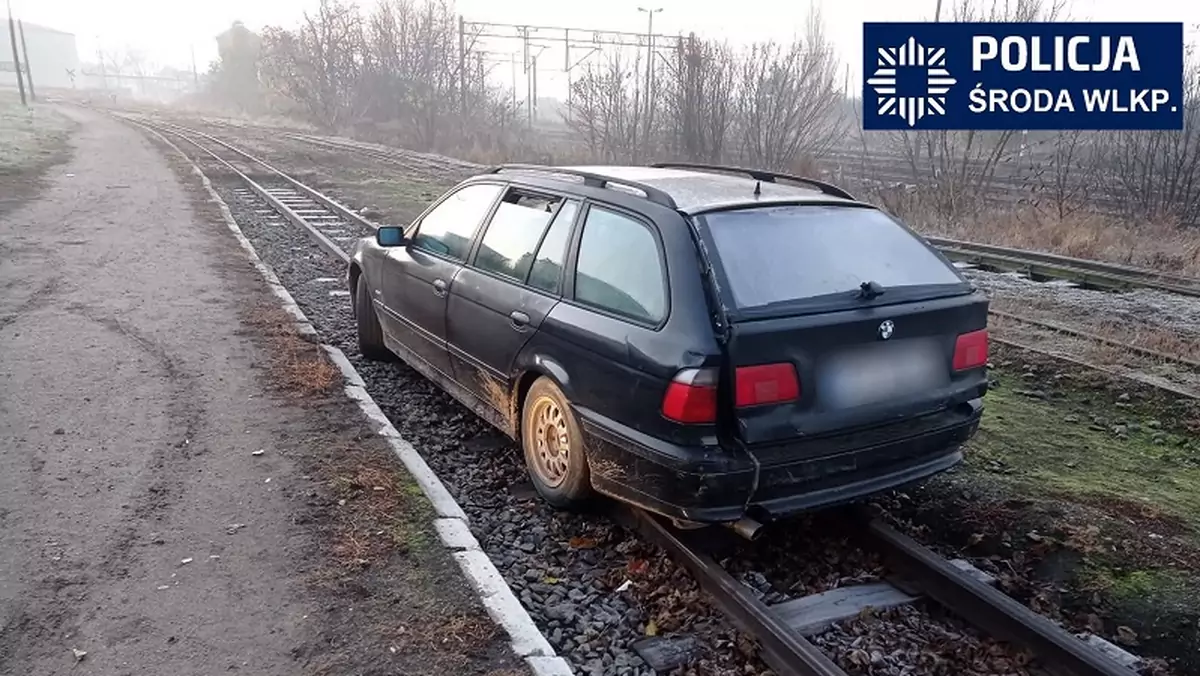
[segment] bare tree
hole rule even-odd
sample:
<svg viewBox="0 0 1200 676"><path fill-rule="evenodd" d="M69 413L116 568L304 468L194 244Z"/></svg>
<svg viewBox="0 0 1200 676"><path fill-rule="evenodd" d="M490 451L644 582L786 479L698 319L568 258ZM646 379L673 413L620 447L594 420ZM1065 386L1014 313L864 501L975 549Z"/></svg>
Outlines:
<svg viewBox="0 0 1200 676"><path fill-rule="evenodd" d="M1104 138L1104 166L1106 181L1105 188L1125 215L1146 219L1168 218L1189 225L1200 224L1200 61L1193 51L1189 50L1184 86L1183 125L1182 131L1126 131L1112 132Z"/></svg>
<svg viewBox="0 0 1200 676"><path fill-rule="evenodd" d="M734 120L736 67L737 63L728 44L697 40L694 34L679 43L674 64L663 67L662 89L667 92L662 105L666 148L677 157L695 161L720 162L726 153L727 145Z"/></svg>
<svg viewBox="0 0 1200 676"><path fill-rule="evenodd" d="M329 129L335 129L350 122L355 114L354 106L361 62L358 57L362 39L362 21L356 9L337 0L321 0L315 15L305 14L303 25L293 33L270 27L264 30L262 70L263 78L270 87L303 105L312 121Z"/></svg>
<svg viewBox="0 0 1200 676"><path fill-rule="evenodd" d="M498 136L516 131L509 97L489 83L483 55L476 47L475 36L464 35L461 52L458 20L449 2L418 0L383 0L367 16L339 0L323 0L314 15L306 15L304 25L293 31L270 29L263 35L262 78L272 89L301 104L310 120L322 126L426 150L465 152L498 147L503 142Z"/></svg>
<svg viewBox="0 0 1200 676"><path fill-rule="evenodd" d="M805 38L796 40L786 46L771 42L756 44L741 61L740 77L742 82L737 103L738 127L742 151L748 160L758 166L786 169L803 157L818 157L825 154L840 137L844 128L841 102L842 98L836 87L838 64L831 46L826 39L820 17L815 11L810 14Z"/></svg>
<svg viewBox="0 0 1200 676"><path fill-rule="evenodd" d="M573 82L570 113L564 118L569 127L584 139L593 158L608 162L638 161L645 149L640 141L645 120L642 90L639 84L640 57L634 57L632 63L626 61L619 52L604 57L600 64L589 64L584 70L582 76Z"/></svg>

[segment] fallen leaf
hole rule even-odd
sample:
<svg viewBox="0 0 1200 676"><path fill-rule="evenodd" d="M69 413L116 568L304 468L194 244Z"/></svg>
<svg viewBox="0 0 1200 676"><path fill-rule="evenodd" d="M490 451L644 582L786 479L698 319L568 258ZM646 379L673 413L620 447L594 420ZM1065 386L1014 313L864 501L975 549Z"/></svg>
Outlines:
<svg viewBox="0 0 1200 676"><path fill-rule="evenodd" d="M641 559L631 559L627 565L627 571L632 575L639 575L645 572L648 567L648 561Z"/></svg>
<svg viewBox="0 0 1200 676"><path fill-rule="evenodd" d="M658 633L658 629L657 625L654 620L650 620L647 624L645 628L645 636L656 636Z"/></svg>
<svg viewBox="0 0 1200 676"><path fill-rule="evenodd" d="M621 585L617 587L615 591L619 593L627 591L632 585L632 580L626 579Z"/></svg>
<svg viewBox="0 0 1200 676"><path fill-rule="evenodd" d="M543 583L552 585L557 584L561 581L559 578L553 577L546 577L543 579Z"/></svg>
<svg viewBox="0 0 1200 676"><path fill-rule="evenodd" d="M1127 645L1137 645L1137 634L1134 630L1127 626L1119 626L1117 629L1117 639L1118 641Z"/></svg>
<svg viewBox="0 0 1200 676"><path fill-rule="evenodd" d="M979 544L983 540L984 536L982 533L972 533L968 539L968 544L973 546Z"/></svg>
<svg viewBox="0 0 1200 676"><path fill-rule="evenodd" d="M571 537L569 541L569 546L574 549L591 549L597 547L597 542L592 538L581 536Z"/></svg>
<svg viewBox="0 0 1200 676"><path fill-rule="evenodd" d="M1086 621L1088 628L1092 633L1099 635L1103 633L1104 629L1104 625L1102 619L1095 613L1089 613L1087 616Z"/></svg>
<svg viewBox="0 0 1200 676"><path fill-rule="evenodd" d="M79 650L75 648L71 648L74 657L77 662L82 660L86 657L87 653L86 651Z"/></svg>

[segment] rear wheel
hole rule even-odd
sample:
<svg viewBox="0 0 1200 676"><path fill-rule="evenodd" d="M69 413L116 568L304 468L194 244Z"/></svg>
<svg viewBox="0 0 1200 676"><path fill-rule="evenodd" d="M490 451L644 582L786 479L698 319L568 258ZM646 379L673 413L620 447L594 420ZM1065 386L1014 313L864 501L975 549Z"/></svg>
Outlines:
<svg viewBox="0 0 1200 676"><path fill-rule="evenodd" d="M396 358L384 345L382 330L370 294L364 275L360 274L357 280L354 299L357 328L357 335L360 352L366 359L378 361L392 361Z"/></svg>
<svg viewBox="0 0 1200 676"><path fill-rule="evenodd" d="M593 497L589 471L581 431L564 394L549 378L541 377L531 386L524 403L522 415L522 439L527 470L536 490L550 504L559 508L580 508Z"/></svg>

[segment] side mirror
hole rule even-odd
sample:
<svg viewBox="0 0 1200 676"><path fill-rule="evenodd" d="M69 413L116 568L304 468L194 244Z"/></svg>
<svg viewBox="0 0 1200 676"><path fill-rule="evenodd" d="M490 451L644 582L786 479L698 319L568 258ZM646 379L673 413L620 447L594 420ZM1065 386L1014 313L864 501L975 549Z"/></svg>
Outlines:
<svg viewBox="0 0 1200 676"><path fill-rule="evenodd" d="M379 246L386 247L394 247L403 246L407 244L403 228L396 226L380 226L376 231L376 241Z"/></svg>

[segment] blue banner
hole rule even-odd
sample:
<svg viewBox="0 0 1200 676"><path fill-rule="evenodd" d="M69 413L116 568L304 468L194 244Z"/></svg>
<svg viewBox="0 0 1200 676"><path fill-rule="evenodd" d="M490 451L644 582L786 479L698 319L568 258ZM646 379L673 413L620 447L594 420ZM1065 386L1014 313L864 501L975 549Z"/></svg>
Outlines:
<svg viewBox="0 0 1200 676"><path fill-rule="evenodd" d="M863 126L868 130L951 129L965 130L1182 129L1183 116L1183 77L1184 43L1182 23L864 23Z"/></svg>

